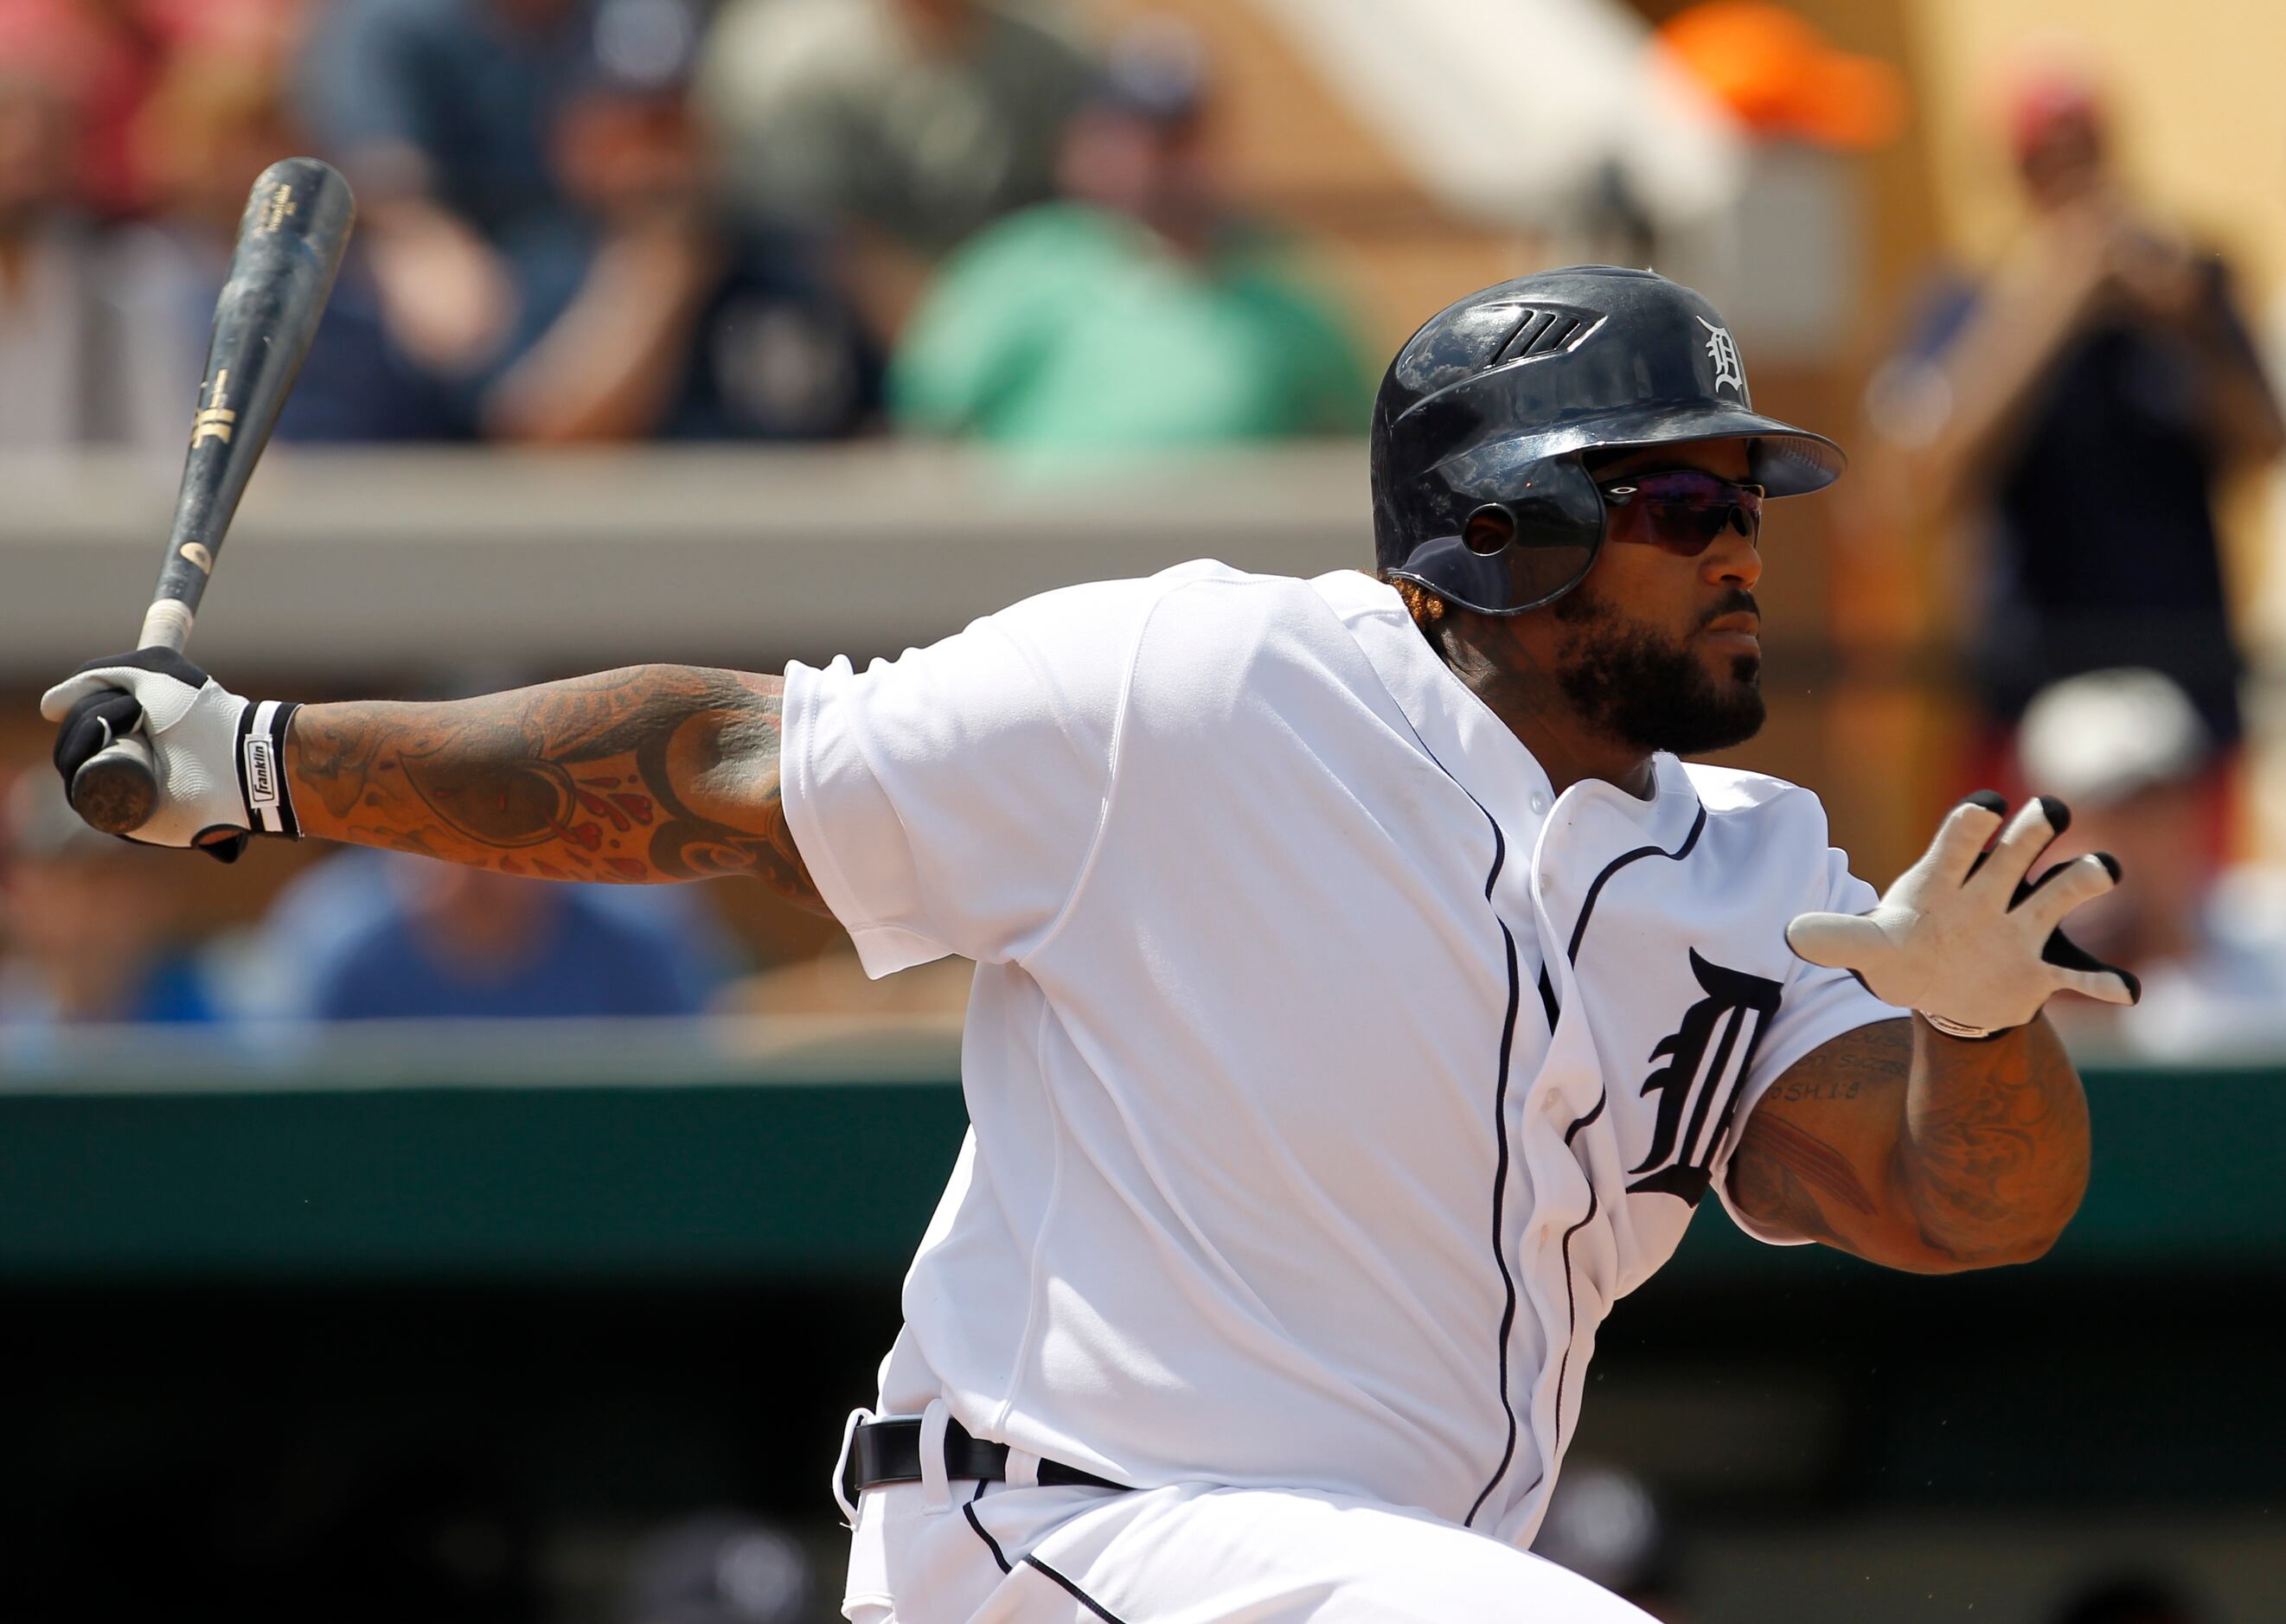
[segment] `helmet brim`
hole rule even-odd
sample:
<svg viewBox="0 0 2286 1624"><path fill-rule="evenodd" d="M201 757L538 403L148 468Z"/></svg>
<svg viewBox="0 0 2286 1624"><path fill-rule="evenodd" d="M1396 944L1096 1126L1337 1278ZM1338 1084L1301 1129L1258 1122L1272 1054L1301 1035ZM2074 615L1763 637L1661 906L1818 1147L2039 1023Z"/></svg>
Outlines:
<svg viewBox="0 0 2286 1624"><path fill-rule="evenodd" d="M1588 414L1517 437L1510 444L1517 464L1588 453L1621 453L1670 444L1715 439L1754 441L1749 475L1771 497L1807 494L1830 486L1847 468L1847 455L1832 439L1746 408L1697 405L1634 409ZM1479 446L1462 454L1482 460L1489 448Z"/></svg>

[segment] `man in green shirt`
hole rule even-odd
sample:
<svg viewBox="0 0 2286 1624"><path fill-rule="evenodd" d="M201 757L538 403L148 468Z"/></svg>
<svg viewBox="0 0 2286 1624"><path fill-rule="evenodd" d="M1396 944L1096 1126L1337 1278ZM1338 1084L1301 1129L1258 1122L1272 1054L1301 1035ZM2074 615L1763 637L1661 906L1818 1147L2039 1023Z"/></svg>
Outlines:
<svg viewBox="0 0 2286 1624"><path fill-rule="evenodd" d="M1194 59L1163 36L1116 52L1100 91L1068 131L1060 174L1066 200L1026 209L981 233L950 259L907 329L891 366L891 411L907 430L1058 449L1149 448L1365 431L1372 394L1368 373L1341 314L1301 276L1270 233L1229 217L1218 196Z"/></svg>

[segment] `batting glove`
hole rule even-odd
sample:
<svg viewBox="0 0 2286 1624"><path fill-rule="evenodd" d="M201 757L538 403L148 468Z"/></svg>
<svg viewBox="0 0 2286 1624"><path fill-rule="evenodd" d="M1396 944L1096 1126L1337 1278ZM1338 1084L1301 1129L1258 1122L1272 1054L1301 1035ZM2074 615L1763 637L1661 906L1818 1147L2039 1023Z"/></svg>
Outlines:
<svg viewBox="0 0 2286 1624"><path fill-rule="evenodd" d="M2059 924L2075 908L2114 888L2121 874L2109 854L2092 854L2051 868L2035 882L2027 878L2040 855L2070 821L2062 801L2037 796L2021 808L1988 855L1985 844L2001 825L2005 802L1988 792L1970 797L1950 814L1926 855L1896 881L1869 914L1803 913L1787 926L1786 940L1797 956L1821 966L1850 970L1884 1002L1914 1009L1940 1031L1963 1038L1988 1037L2033 1021L2051 995L2066 988L2108 1003L2133 1005L2140 987L2131 973L2099 962L2062 935Z"/></svg>
<svg viewBox="0 0 2286 1624"><path fill-rule="evenodd" d="M159 792L155 813L130 840L157 846L199 848L224 862L235 861L253 832L298 838L299 832L284 773L283 739L296 705L251 702L231 693L179 654L160 647L91 661L42 696L42 716L59 724L52 758L68 789L80 768L118 737L138 733L151 750Z"/></svg>

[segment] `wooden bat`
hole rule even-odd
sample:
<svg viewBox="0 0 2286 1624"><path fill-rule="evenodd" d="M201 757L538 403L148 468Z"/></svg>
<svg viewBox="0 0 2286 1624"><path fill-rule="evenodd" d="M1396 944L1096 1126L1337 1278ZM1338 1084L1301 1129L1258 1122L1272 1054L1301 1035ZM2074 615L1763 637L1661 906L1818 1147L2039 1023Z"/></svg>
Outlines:
<svg viewBox="0 0 2286 1624"><path fill-rule="evenodd" d="M248 478L264 448L323 313L355 217L351 191L343 176L323 162L297 156L271 165L255 182L240 225L226 281L217 303L206 368L165 556L137 646L183 650ZM150 751L140 737L118 738L79 768L70 787L71 802L89 824L109 833L128 834L144 824L154 810L158 790Z"/></svg>

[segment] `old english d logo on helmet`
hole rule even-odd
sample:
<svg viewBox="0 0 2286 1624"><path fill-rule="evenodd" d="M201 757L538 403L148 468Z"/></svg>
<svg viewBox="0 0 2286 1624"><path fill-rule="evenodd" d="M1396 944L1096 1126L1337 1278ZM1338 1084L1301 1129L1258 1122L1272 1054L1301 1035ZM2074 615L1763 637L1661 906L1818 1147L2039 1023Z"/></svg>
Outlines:
<svg viewBox="0 0 2286 1624"><path fill-rule="evenodd" d="M1554 601L1585 576L1604 539L1604 502L1581 462L1586 453L1715 438L1749 440L1751 477L1773 497L1815 492L1838 477L1846 460L1832 440L1755 413L1737 346L1721 315L1697 293L1649 272L1585 265L1521 278L1478 292L1431 318L1397 354L1376 398L1370 453L1377 564L1384 573L1415 581L1450 602L1486 613L1515 614ZM1497 506L1512 520L1513 539L1487 555L1471 551L1462 538L1470 515Z"/></svg>
<svg viewBox="0 0 2286 1624"><path fill-rule="evenodd" d="M1743 371L1733 338L1727 328L1700 318L1701 324L1707 327L1709 335L1705 348L1713 364L1714 373L1713 387L1718 392L1727 383L1743 402L1747 399Z"/></svg>

